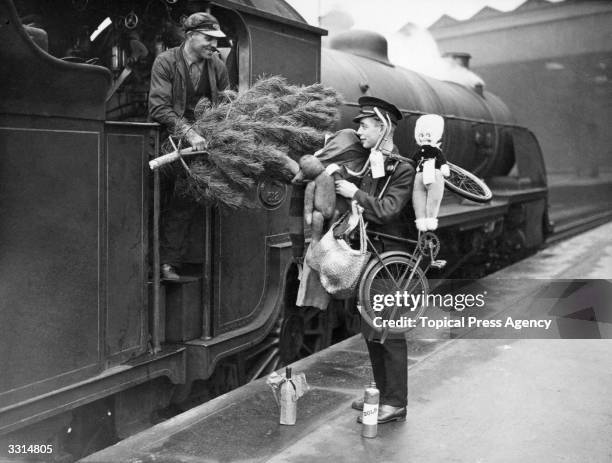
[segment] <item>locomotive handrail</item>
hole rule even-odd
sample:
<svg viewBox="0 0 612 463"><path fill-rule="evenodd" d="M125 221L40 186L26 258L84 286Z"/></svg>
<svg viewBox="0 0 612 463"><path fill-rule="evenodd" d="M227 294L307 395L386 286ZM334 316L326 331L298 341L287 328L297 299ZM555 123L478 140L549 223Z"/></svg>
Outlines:
<svg viewBox="0 0 612 463"><path fill-rule="evenodd" d="M182 158L182 156L187 156L203 154L208 154L208 151L199 151L192 147L182 149L178 149L174 151L164 155L158 157L154 159L149 162L149 166L151 170L155 170L161 166Z"/></svg>

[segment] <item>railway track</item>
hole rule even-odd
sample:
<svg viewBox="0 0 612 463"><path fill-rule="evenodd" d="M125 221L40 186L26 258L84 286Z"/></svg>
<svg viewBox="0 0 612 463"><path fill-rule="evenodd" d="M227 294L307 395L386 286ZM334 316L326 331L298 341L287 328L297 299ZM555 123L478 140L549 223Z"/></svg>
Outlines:
<svg viewBox="0 0 612 463"><path fill-rule="evenodd" d="M548 236L545 242L545 247L558 242L572 237L596 227L612 220L612 209L604 210L598 209L586 215L582 215L554 226L552 235Z"/></svg>

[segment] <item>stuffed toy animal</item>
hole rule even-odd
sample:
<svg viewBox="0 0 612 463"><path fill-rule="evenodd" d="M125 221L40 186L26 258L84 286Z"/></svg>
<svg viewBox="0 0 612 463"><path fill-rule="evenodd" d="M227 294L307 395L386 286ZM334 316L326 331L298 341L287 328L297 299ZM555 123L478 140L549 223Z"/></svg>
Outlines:
<svg viewBox="0 0 612 463"><path fill-rule="evenodd" d="M335 195L335 180L341 178L351 181L352 177L351 172L359 172L368 158L368 150L362 147L359 137L353 129L343 129L326 137L325 145L313 155L307 155L300 158L300 170L293 180L294 184L309 181L304 192L304 227L310 226L311 234L311 243L304 257L303 264L299 269L301 273L296 303L298 307L317 307L323 310L327 308L330 298L321 283L320 277L317 271L310 267L309 262L315 245L323 235L326 227L337 220L344 210L349 210L350 204L345 198ZM345 224L334 229L334 234L343 232L349 225Z"/></svg>
<svg viewBox="0 0 612 463"><path fill-rule="evenodd" d="M416 226L419 231L436 230L438 225L438 214L444 191L444 178L450 175L449 167L440 147L444 126L444 120L440 115L429 114L418 117L415 127L415 139L419 147L413 158L417 164L417 169L412 198L416 219Z"/></svg>
<svg viewBox="0 0 612 463"><path fill-rule="evenodd" d="M299 161L300 172L294 177L293 182L309 181L306 187L304 197L304 224L311 227L311 237L313 243L317 242L322 235L325 228L325 224L333 221L348 209L349 203L344 198L336 197L334 180L341 178L351 178L346 169L359 170L367 158L367 152L361 145L355 130L345 129L328 136L324 147L313 155L302 156Z"/></svg>
<svg viewBox="0 0 612 463"><path fill-rule="evenodd" d="M311 227L311 237L313 243L318 241L322 235L325 220L333 217L336 206L336 198L334 178L325 168L320 160L313 155L305 155L300 158L300 171L304 180L312 180L306 185L304 200L304 222Z"/></svg>

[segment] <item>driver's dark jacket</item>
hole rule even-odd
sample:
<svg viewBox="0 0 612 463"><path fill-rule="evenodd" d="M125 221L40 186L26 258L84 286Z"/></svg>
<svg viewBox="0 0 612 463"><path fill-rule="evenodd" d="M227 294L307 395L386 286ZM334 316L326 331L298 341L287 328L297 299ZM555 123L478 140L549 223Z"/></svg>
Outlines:
<svg viewBox="0 0 612 463"><path fill-rule="evenodd" d="M152 67L149 98L149 114L152 119L164 125L169 131L173 131L176 125L185 114L187 94L186 81L189 77L185 75L185 67L182 61L183 45L165 51L157 56ZM229 81L227 68L221 59L214 55L209 59L205 59L207 75L208 75L213 103L217 101L219 91L229 88Z"/></svg>
<svg viewBox="0 0 612 463"><path fill-rule="evenodd" d="M391 177L385 193L380 200L377 196L386 182L387 176L373 180L370 173L366 174L362 179L359 189L353 198L364 208L364 219L369 223L368 230L375 231L404 238L409 238L409 234L412 229L412 223L414 219L411 201L415 172L414 163L407 159L398 163ZM389 241L384 250L395 248L402 248L402 246ZM388 157L385 162L385 167L396 162ZM397 154L397 148L394 148L394 153Z"/></svg>

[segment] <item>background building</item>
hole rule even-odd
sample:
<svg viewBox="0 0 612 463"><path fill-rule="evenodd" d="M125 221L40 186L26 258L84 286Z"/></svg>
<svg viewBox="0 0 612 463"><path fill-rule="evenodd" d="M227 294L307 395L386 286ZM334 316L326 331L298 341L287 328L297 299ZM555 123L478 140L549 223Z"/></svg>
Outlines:
<svg viewBox="0 0 612 463"><path fill-rule="evenodd" d="M572 0L554 3L543 0L528 0L513 11L503 13L487 6L469 19L461 21L444 15L429 28L437 42L441 52L466 52L472 55L471 68L483 78L488 90L501 97L505 101L519 122L534 131L542 147L549 174L562 173L574 173L579 176L592 177L612 172L612 131L610 127L612 108L612 84L610 72L612 65L612 2Z"/></svg>

